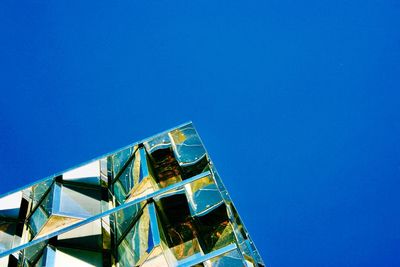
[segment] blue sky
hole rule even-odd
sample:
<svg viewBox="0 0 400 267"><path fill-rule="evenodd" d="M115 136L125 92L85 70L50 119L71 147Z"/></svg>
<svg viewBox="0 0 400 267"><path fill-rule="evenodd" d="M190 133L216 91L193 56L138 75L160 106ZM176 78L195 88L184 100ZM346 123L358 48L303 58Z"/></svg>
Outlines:
<svg viewBox="0 0 400 267"><path fill-rule="evenodd" d="M244 221L268 266L400 266L400 208L399 203L400 167L400 5L398 1L342 1L207 1L44 1L38 0L22 2L5 0L0 2L0 160L1 194L189 120L194 122Z"/></svg>

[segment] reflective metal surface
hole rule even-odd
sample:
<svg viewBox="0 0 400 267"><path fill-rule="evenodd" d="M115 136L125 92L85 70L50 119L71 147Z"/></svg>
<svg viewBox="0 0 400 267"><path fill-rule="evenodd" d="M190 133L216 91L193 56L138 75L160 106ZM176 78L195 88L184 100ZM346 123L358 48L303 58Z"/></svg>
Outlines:
<svg viewBox="0 0 400 267"><path fill-rule="evenodd" d="M18 191L0 196L0 266L122 266L265 266L238 214L195 129L190 122L89 162L42 180Z"/></svg>

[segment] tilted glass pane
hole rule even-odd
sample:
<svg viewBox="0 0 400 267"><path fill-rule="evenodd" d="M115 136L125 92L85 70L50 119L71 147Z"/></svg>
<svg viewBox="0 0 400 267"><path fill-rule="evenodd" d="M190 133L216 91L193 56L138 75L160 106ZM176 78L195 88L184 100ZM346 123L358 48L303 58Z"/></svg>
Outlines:
<svg viewBox="0 0 400 267"><path fill-rule="evenodd" d="M114 154L109 157L110 160L109 161L111 164L111 168L113 172L114 176L118 175L118 174L127 162L128 160L131 156L134 151L134 147L129 147Z"/></svg>
<svg viewBox="0 0 400 267"><path fill-rule="evenodd" d="M195 162L204 156L206 152L198 135L195 129L190 125L188 126L184 126L178 129L174 130L170 132L171 139L173 140L174 146L174 150L178 161L183 165L187 164L191 164Z"/></svg>
<svg viewBox="0 0 400 267"><path fill-rule="evenodd" d="M127 193L123 187L120 181L118 179L113 185L113 189L114 195L117 201L117 204L121 204L124 203L127 195Z"/></svg>
<svg viewBox="0 0 400 267"><path fill-rule="evenodd" d="M138 203L131 206L121 210L117 212L113 216L114 219L115 217L116 234L117 240L120 240L120 237L127 231L129 227L133 225L137 219L137 218L142 211L142 208L143 204L139 203Z"/></svg>
<svg viewBox="0 0 400 267"><path fill-rule="evenodd" d="M133 169L134 163L136 161L132 160L124 170L121 174L118 179L123 187L125 191L125 192L129 192L134 186L134 167Z"/></svg>
<svg viewBox="0 0 400 267"><path fill-rule="evenodd" d="M35 245L31 246L27 248L23 251L23 260L26 265L27 263L27 266L30 266L40 260L39 259L41 256L42 258L43 251L46 245L47 245L47 241L43 242L41 242Z"/></svg>
<svg viewBox="0 0 400 267"><path fill-rule="evenodd" d="M236 249L232 251L213 258L207 261L203 262L204 266L205 267L241 267L245 266L242 257L237 249ZM246 265L249 267L251 266Z"/></svg>
<svg viewBox="0 0 400 267"><path fill-rule="evenodd" d="M37 184L32 187L32 194L33 204L34 206L38 204L42 198L49 189L53 182L53 179L48 179L44 181Z"/></svg>
<svg viewBox="0 0 400 267"><path fill-rule="evenodd" d="M190 206L192 216L200 216L208 211L212 209L217 205L221 205L223 201L220 193L212 177L213 176L207 176L203 178L193 182L185 186L186 192Z"/></svg>
<svg viewBox="0 0 400 267"><path fill-rule="evenodd" d="M163 149L167 148L171 146L171 141L168 135L168 133L162 133L144 142L144 145L149 153L153 153L155 151L159 149Z"/></svg>
<svg viewBox="0 0 400 267"><path fill-rule="evenodd" d="M196 220L197 222L200 235L204 243L203 250L207 253L228 245L235 242L235 237L233 233L233 229L228 217L226 207L223 203L202 216L196 216Z"/></svg>
<svg viewBox="0 0 400 267"><path fill-rule="evenodd" d="M121 266L136 266L140 261L143 262L145 258L148 254L149 248L149 244L148 240L149 236L149 231L150 223L148 209L144 207L143 212L133 226L129 231L126 236L118 247L118 261Z"/></svg>
<svg viewBox="0 0 400 267"><path fill-rule="evenodd" d="M79 227L73 229L65 233L58 235L56 243L58 247L70 247L80 249L97 251L95 250L102 250L102 239L107 237L102 236L102 220L96 220L96 221L89 223Z"/></svg>
<svg viewBox="0 0 400 267"><path fill-rule="evenodd" d="M53 209L54 191L54 185L48 192L44 199L40 202L40 206L45 210L48 215L52 213Z"/></svg>
<svg viewBox="0 0 400 267"><path fill-rule="evenodd" d="M93 187L91 189L77 186L70 186L63 185L61 188L60 202L60 206L59 213L65 215L69 214L69 215L77 217L83 217L83 218L100 213L101 209L100 202L100 192L99 188Z"/></svg>
<svg viewBox="0 0 400 267"><path fill-rule="evenodd" d="M16 223L14 222L10 222L0 221L0 252L2 252L12 248L14 239L14 236L16 228Z"/></svg>
<svg viewBox="0 0 400 267"><path fill-rule="evenodd" d="M41 206L39 206L32 215L29 220L29 225L33 235L34 236L38 233L45 224L48 218L48 216Z"/></svg>

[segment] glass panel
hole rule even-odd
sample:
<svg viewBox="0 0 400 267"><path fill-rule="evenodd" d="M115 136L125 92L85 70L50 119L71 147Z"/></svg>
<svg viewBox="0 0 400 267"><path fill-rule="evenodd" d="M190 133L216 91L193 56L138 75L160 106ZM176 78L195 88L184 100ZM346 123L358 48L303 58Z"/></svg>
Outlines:
<svg viewBox="0 0 400 267"><path fill-rule="evenodd" d="M95 221L73 229L65 233L58 235L57 240L57 247L71 247L79 249L92 250L102 250L102 228L101 219Z"/></svg>
<svg viewBox="0 0 400 267"><path fill-rule="evenodd" d="M12 222L8 222L0 221L0 252L2 252L12 248L13 243L14 239L14 236L16 228L16 223Z"/></svg>
<svg viewBox="0 0 400 267"><path fill-rule="evenodd" d="M204 215L196 217L197 224L199 231L201 237L203 241L203 251L207 253L223 247L235 242L235 237L233 233L233 228L229 221L227 214L226 205L219 205L218 207L213 209Z"/></svg>
<svg viewBox="0 0 400 267"><path fill-rule="evenodd" d="M133 225L137 219L138 216L142 210L142 206L141 203L139 203L132 206L126 208L115 213L115 220L117 235L117 240L119 240L123 234L127 231L129 227Z"/></svg>
<svg viewBox="0 0 400 267"><path fill-rule="evenodd" d="M155 178L160 187L163 188L176 183L182 181L182 177L181 176L182 170L179 164L176 159L174 154L171 148L166 148L164 149L159 149L154 151L150 156L155 175Z"/></svg>
<svg viewBox="0 0 400 267"><path fill-rule="evenodd" d="M193 164L181 165L182 169L183 179L185 179L189 178L206 171L209 170L208 159L208 158L205 154L204 156L194 163Z"/></svg>
<svg viewBox="0 0 400 267"><path fill-rule="evenodd" d="M33 206L36 206L40 201L44 195L48 190L53 182L53 179L49 179L33 186L32 188L32 192Z"/></svg>
<svg viewBox="0 0 400 267"><path fill-rule="evenodd" d="M118 255L119 257L118 262L120 266L135 266L139 265L139 261L143 262L148 253L152 248L148 248L149 244L148 240L149 234L149 217L148 210L146 207L143 212L139 218L118 247Z"/></svg>
<svg viewBox="0 0 400 267"><path fill-rule="evenodd" d="M135 184L136 183L140 183L147 177L151 176L150 177L154 179L154 175L153 173L152 166L150 163L150 161L146 151L144 148L140 148L138 153L139 155L135 163L136 164L135 169L135 177L138 177L137 181L135 178Z"/></svg>
<svg viewBox="0 0 400 267"><path fill-rule="evenodd" d="M111 169L112 169L115 178L115 176L117 176L120 171L126 163L131 156L134 151L134 147L130 147L126 149L125 149L114 154L110 156L110 161L112 165Z"/></svg>
<svg viewBox="0 0 400 267"><path fill-rule="evenodd" d="M156 202L158 213L162 222L162 226L169 249L177 260L181 260L200 252L200 246L197 237L196 223L190 215L190 211L187 200L186 195L184 190L178 190L162 197Z"/></svg>
<svg viewBox="0 0 400 267"><path fill-rule="evenodd" d="M23 260L25 264L29 264L26 266L29 266L34 263L41 260L38 259L42 256L43 250L45 247L47 243L48 242L41 242L39 243L31 246L27 248L23 251Z"/></svg>
<svg viewBox="0 0 400 267"><path fill-rule="evenodd" d="M29 220L29 225L32 232L32 235L35 236L41 229L45 224L48 218L48 216L41 206L39 206L32 215Z"/></svg>
<svg viewBox="0 0 400 267"><path fill-rule="evenodd" d="M130 243L126 240L123 240L121 244L119 245L117 250L119 259L118 260L118 265L121 266L135 266L135 264L139 259L138 255L136 254L135 253L134 249L132 248Z"/></svg>
<svg viewBox="0 0 400 267"><path fill-rule="evenodd" d="M199 242L197 237L194 236L195 233L194 224L190 222L186 222L179 225L175 225L175 226L168 229L168 234L170 238L172 243L171 250L177 260L182 260L200 252L201 251Z"/></svg>
<svg viewBox="0 0 400 267"><path fill-rule="evenodd" d="M97 214L101 212L100 199L100 192L99 188L94 188L90 189L81 187L66 185L61 186L60 208L57 214L70 215L76 217L86 217Z"/></svg>
<svg viewBox="0 0 400 267"><path fill-rule="evenodd" d="M230 202L230 198L228 193L220 177L213 164L211 162L210 165L210 170L212 173L212 175L217 186L219 191L220 191L221 195L226 202Z"/></svg>
<svg viewBox="0 0 400 267"><path fill-rule="evenodd" d="M33 213L29 219L29 225L32 232L32 236L36 236L40 231L46 223L51 214L53 210L53 203L55 186L53 185L48 191L47 189L47 193L43 199L39 202L39 206L37 206L36 210L33 211Z"/></svg>
<svg viewBox="0 0 400 267"><path fill-rule="evenodd" d="M173 141L175 154L178 161L183 165L187 164L191 164L197 161L203 157L206 152L198 135L197 134L195 129L190 125L171 131L170 134L171 138Z"/></svg>
<svg viewBox="0 0 400 267"><path fill-rule="evenodd" d="M158 135L143 143L146 149L150 154L159 149L163 149L167 148L171 146L171 142L168 133L165 133Z"/></svg>
<svg viewBox="0 0 400 267"><path fill-rule="evenodd" d="M41 208L42 206L45 211L46 211L48 215L52 213L53 209L53 205L54 191L54 185L50 190L46 196L40 204Z"/></svg>
<svg viewBox="0 0 400 267"><path fill-rule="evenodd" d="M145 149L141 147L137 152L137 155L134 162L134 166L132 171L133 173L133 187L130 191L127 201L130 201L149 194L155 191L158 187L156 180L154 176L154 173Z"/></svg>
<svg viewBox="0 0 400 267"><path fill-rule="evenodd" d="M238 267L242 267L244 266L243 259L240 254L240 252L236 249L234 250L229 252L213 258L210 260L206 261L203 263L205 267L233 267L237 266ZM245 265L248 266L250 265Z"/></svg>
<svg viewBox="0 0 400 267"><path fill-rule="evenodd" d="M40 267L45 266L44 261L45 258L43 254L39 259L35 265L35 267Z"/></svg>
<svg viewBox="0 0 400 267"><path fill-rule="evenodd" d="M213 180L211 176L207 176L191 183L185 186L186 192L189 202L192 216L200 216L204 213L212 209L217 205L221 205L223 201L219 191Z"/></svg>
<svg viewBox="0 0 400 267"><path fill-rule="evenodd" d="M117 204L117 205L121 204L125 202L125 200L127 193L124 189L121 183L117 180L114 184L113 186L114 190L114 195L118 203Z"/></svg>
<svg viewBox="0 0 400 267"><path fill-rule="evenodd" d="M134 167L133 169L134 163L136 161L132 160L127 167L118 178L126 193L127 192L128 192L133 188L134 184Z"/></svg>
<svg viewBox="0 0 400 267"><path fill-rule="evenodd" d="M257 262L261 265L263 265L264 264L255 246L243 224L238 213L237 213L236 209L232 203L230 201L229 206L229 216L230 216L234 231L236 235L238 245L246 259L251 262Z"/></svg>

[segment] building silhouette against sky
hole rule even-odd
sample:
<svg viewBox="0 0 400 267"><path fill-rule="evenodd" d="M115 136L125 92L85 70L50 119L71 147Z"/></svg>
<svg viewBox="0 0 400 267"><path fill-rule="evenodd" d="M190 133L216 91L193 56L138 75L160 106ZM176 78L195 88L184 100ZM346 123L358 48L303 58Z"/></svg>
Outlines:
<svg viewBox="0 0 400 267"><path fill-rule="evenodd" d="M227 192L196 131L190 122L69 170L42 180L18 191L12 192L0 198L0 266L71 266L75 267L94 266L265 266L245 228Z"/></svg>

